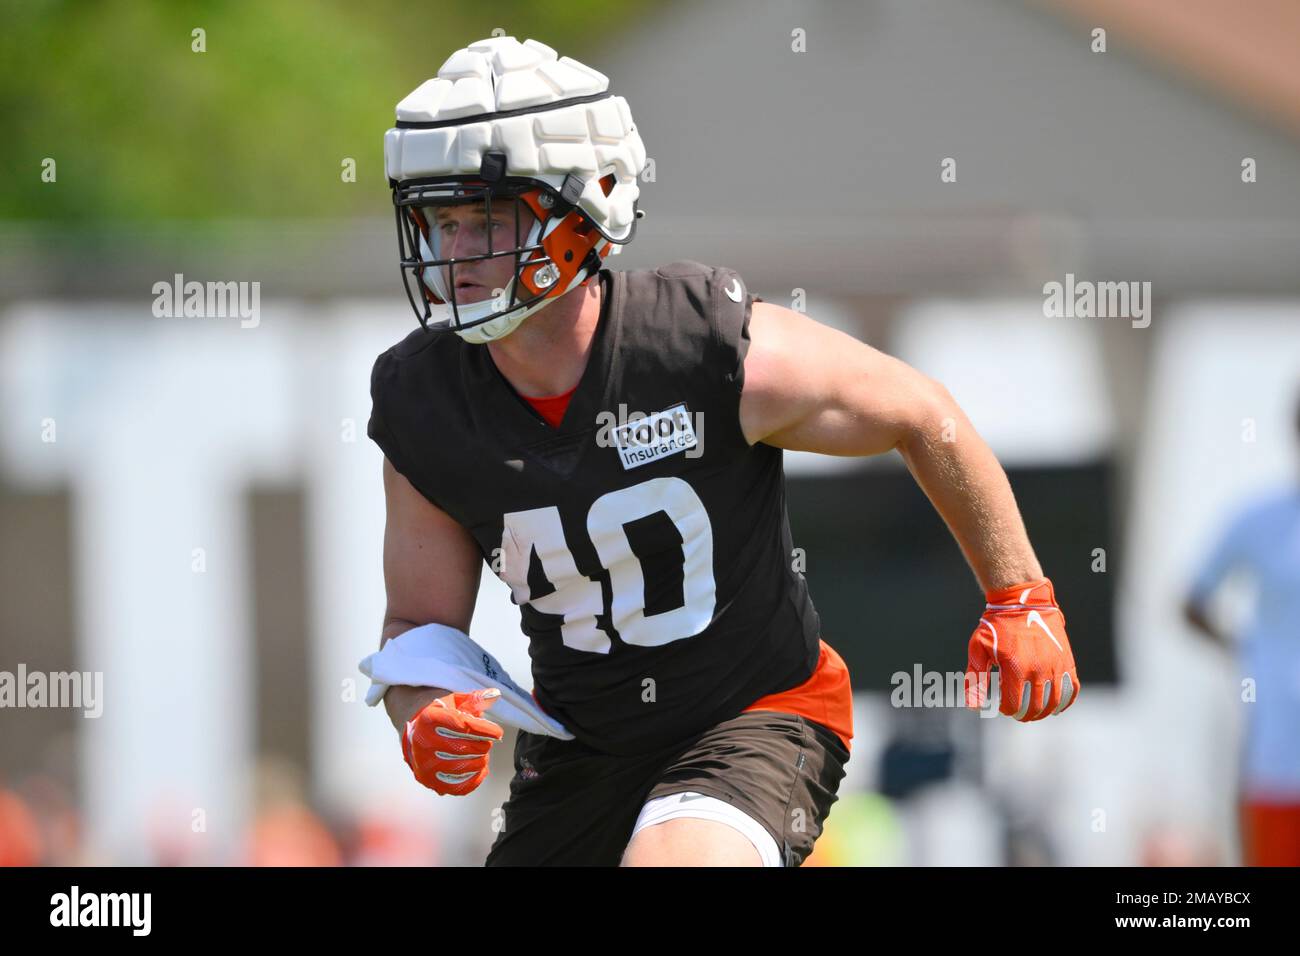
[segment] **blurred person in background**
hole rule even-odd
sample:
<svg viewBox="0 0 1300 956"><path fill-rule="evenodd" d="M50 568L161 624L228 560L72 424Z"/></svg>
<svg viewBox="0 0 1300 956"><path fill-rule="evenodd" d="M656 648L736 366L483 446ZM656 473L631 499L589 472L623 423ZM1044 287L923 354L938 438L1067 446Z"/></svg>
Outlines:
<svg viewBox="0 0 1300 956"><path fill-rule="evenodd" d="M19 791L36 816L42 837L44 853L42 863L51 866L74 866L101 865L109 861L103 856L96 854L86 845L84 821L74 796L74 789L66 780L54 774L38 773L23 781Z"/></svg>
<svg viewBox="0 0 1300 956"><path fill-rule="evenodd" d="M441 866L447 863L439 841L427 830L382 808L375 808L356 815L348 821L341 840L346 866Z"/></svg>
<svg viewBox="0 0 1300 956"><path fill-rule="evenodd" d="M1247 501L1224 529L1201 564L1184 605L1185 620L1217 646L1236 655L1243 683L1242 700L1248 704L1240 779L1240 818L1244 864L1254 866L1300 866L1300 480ZM1237 642L1213 619L1209 604L1222 582L1234 573L1246 574L1254 586L1253 610ZM1295 410L1296 439L1300 442L1300 399Z"/></svg>
<svg viewBox="0 0 1300 956"><path fill-rule="evenodd" d="M1194 825L1177 821L1159 820L1148 823L1139 842L1138 865L1142 867L1210 867L1222 865L1214 840Z"/></svg>
<svg viewBox="0 0 1300 956"><path fill-rule="evenodd" d="M244 842L239 865L266 867L334 867L343 865L343 853L330 827L307 803L303 796L303 771L291 762L277 757L265 756L259 760L256 775L256 801L258 809Z"/></svg>
<svg viewBox="0 0 1300 956"><path fill-rule="evenodd" d="M84 843L82 822L69 786L54 775L40 772L19 780L11 789L0 789L0 866L72 866L101 865L112 861L91 854Z"/></svg>
<svg viewBox="0 0 1300 956"><path fill-rule="evenodd" d="M12 791L0 789L0 867L26 867L40 865L44 860L44 849L39 827L35 816L20 797Z"/></svg>

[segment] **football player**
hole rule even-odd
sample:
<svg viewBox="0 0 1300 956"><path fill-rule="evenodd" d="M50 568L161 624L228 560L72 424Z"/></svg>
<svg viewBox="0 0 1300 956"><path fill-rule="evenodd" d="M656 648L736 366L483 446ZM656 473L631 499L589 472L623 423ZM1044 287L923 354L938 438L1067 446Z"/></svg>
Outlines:
<svg viewBox="0 0 1300 956"><path fill-rule="evenodd" d="M783 448L854 457L898 450L962 548L987 598L969 645L967 705L982 706L980 679L998 667L1002 712L1024 722L1062 713L1078 696L1077 672L1053 589L1036 560L1003 470L942 384L848 336L753 295L736 271L685 260L646 270L610 271L602 260L634 238L645 149L624 98L611 94L606 76L535 41L496 36L460 50L402 102L384 143L406 290L421 326L374 363L369 434L384 451L386 619L381 645L429 624L467 634L484 563L511 587L532 658L532 702L566 734L519 732L504 819L487 864L798 865L808 856L836 796L852 740L851 686L844 662L825 639L803 575L794 570L781 467ZM466 795L481 783L502 728L490 715L501 694L489 679L480 687L389 686L384 699L415 777L441 794Z"/></svg>

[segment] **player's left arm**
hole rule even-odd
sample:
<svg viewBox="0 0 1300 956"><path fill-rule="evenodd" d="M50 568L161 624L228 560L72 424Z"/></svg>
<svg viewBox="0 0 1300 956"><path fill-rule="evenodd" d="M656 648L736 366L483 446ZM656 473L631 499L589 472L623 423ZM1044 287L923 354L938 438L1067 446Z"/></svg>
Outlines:
<svg viewBox="0 0 1300 956"><path fill-rule="evenodd" d="M841 456L877 455L897 449L917 481L950 528L985 592L1043 577L1005 474L987 445L943 385L905 363L797 312L765 302L753 303L740 409L741 427L750 444L761 442L787 449Z"/></svg>
<svg viewBox="0 0 1300 956"><path fill-rule="evenodd" d="M787 449L843 456L866 456L897 450L917 482L946 523L987 595L986 611L970 643L969 673L986 673L993 663L999 664L1003 713L1030 721L1065 709L1077 699L1079 684L1060 609L1034 553L1004 470L945 386L903 362L804 315L767 302L753 302L740 406L741 428L749 444L760 442Z"/></svg>

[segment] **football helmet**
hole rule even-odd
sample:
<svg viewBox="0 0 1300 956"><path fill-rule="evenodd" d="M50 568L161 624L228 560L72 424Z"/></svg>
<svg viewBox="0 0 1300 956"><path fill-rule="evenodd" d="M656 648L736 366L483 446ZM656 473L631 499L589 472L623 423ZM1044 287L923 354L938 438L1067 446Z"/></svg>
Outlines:
<svg viewBox="0 0 1300 956"><path fill-rule="evenodd" d="M604 256L617 252L635 236L639 177L647 157L625 99L608 92L609 78L539 42L504 36L481 40L453 53L437 72L396 105L396 125L385 136L385 166L393 196L403 287L420 323L426 330L455 332L468 342L479 344L506 337L526 318L597 274ZM500 289L477 289L478 301L465 294L505 256L513 260L511 276ZM435 319L434 306L445 306L445 317ZM448 241L449 231L460 231L454 244Z"/></svg>

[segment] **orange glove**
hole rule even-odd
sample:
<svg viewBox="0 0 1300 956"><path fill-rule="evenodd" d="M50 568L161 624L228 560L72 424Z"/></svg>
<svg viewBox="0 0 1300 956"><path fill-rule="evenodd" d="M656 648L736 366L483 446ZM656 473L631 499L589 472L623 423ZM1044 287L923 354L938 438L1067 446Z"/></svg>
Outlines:
<svg viewBox="0 0 1300 956"><path fill-rule="evenodd" d="M1057 606L1051 581L1045 578L988 592L986 610L970 641L966 685L967 707L981 708L988 684L981 688L977 680L997 665L1001 697L1000 712L1024 723L1062 712L1076 701L1080 687L1061 609Z"/></svg>
<svg viewBox="0 0 1300 956"><path fill-rule="evenodd" d="M488 773L488 753L492 744L504 737L501 726L481 716L500 694L498 689L492 688L466 693L450 693L431 702L407 722L402 739L403 756L421 784L443 795L464 795L476 789Z"/></svg>

